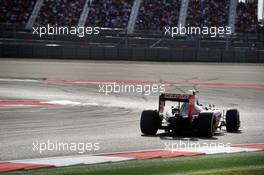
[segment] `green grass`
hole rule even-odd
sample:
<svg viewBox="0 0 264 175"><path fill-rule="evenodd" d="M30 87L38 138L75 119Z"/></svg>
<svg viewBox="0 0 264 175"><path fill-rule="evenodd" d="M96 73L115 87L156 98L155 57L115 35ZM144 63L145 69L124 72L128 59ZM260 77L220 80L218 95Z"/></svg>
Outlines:
<svg viewBox="0 0 264 175"><path fill-rule="evenodd" d="M84 175L88 174L95 175L150 175L181 174L206 175L214 174L215 175L232 175L236 174L243 175L264 175L264 152L255 152L253 153L226 154L218 155L212 155L189 157L182 157L166 159L137 160L115 163L111 163L91 165L81 165L58 168L40 169L36 170L11 172L5 174L33 174L44 175L49 174L62 175Z"/></svg>

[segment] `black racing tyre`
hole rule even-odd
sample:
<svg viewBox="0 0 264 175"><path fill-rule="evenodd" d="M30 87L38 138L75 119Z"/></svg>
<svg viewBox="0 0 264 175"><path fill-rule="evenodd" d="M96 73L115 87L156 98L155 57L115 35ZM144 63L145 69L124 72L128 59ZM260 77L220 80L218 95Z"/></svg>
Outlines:
<svg viewBox="0 0 264 175"><path fill-rule="evenodd" d="M141 132L146 135L156 135L156 134L158 130L161 126L161 119L160 119L158 111L150 110L144 110L141 115L141 119L140 124Z"/></svg>
<svg viewBox="0 0 264 175"><path fill-rule="evenodd" d="M199 114L198 119L198 123L197 128L198 126L198 132L200 136L208 137L212 137L213 136L215 131L214 126L213 117L213 113L209 112L203 112Z"/></svg>
<svg viewBox="0 0 264 175"><path fill-rule="evenodd" d="M227 109L226 116L226 128L227 132L237 132L240 126L240 120L239 111L236 109L229 109L228 111Z"/></svg>

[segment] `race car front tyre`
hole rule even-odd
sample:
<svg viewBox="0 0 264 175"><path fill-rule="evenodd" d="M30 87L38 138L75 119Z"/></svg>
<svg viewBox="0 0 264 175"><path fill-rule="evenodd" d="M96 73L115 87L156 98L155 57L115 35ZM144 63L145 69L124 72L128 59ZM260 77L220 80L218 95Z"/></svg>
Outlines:
<svg viewBox="0 0 264 175"><path fill-rule="evenodd" d="M227 132L237 132L240 126L240 120L239 111L236 109L229 109L228 111L227 109L226 116L226 128Z"/></svg>
<svg viewBox="0 0 264 175"><path fill-rule="evenodd" d="M200 136L207 137L212 137L214 134L215 128L214 130L213 114L214 113L207 112L203 112L199 114L198 119L198 123L197 128L198 126L198 132Z"/></svg>
<svg viewBox="0 0 264 175"><path fill-rule="evenodd" d="M141 119L140 124L141 132L145 135L156 135L156 134L158 130L161 126L161 119L160 119L158 111L150 110L144 110L141 115Z"/></svg>

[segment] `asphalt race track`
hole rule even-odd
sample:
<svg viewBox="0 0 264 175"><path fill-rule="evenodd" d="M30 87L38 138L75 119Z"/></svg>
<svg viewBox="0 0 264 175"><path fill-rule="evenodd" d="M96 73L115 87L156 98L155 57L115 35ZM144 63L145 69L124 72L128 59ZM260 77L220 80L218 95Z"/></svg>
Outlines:
<svg viewBox="0 0 264 175"><path fill-rule="evenodd" d="M141 62L104 62L78 61L7 59L0 59L0 161L7 160L79 154L77 152L64 150L60 151L45 151L41 153L33 149L33 143L47 142L47 140L68 143L99 143L100 149L96 151L86 151L85 154L116 152L155 149L164 149L165 145L182 142L187 143L229 143L233 144L246 143L264 143L263 119L264 115L264 64L219 64L197 63L163 63ZM242 123L241 131L237 133L226 133L224 128L212 138L199 138L187 135L181 135L173 136L160 133L155 137L141 136L139 125L141 111L146 108L157 109L158 99L158 94L145 95L141 93L113 93L106 95L99 91L99 83L124 82L144 85L155 82L166 83L166 92L182 93L194 88L200 91L199 97L202 104L213 104L222 109L235 107L239 109ZM20 104L21 100L44 101L53 102L57 105L47 105L31 106ZM8 100L14 103L13 105L6 105Z"/></svg>

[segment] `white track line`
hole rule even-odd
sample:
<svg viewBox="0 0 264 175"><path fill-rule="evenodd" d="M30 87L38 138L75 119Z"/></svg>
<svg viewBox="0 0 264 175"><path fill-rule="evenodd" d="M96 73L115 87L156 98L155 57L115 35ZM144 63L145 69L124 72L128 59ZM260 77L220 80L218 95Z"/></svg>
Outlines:
<svg viewBox="0 0 264 175"><path fill-rule="evenodd" d="M198 148L181 148L172 150L172 152L180 151L185 152L195 152L209 154L214 154L231 153L248 152L261 151L261 149L249 148L232 147L216 147L211 149L207 147L202 147Z"/></svg>
<svg viewBox="0 0 264 175"><path fill-rule="evenodd" d="M37 102L37 104L30 104L30 101L29 104L27 100L21 100L21 102L17 102L17 100L14 100L14 104L12 104L12 100L7 100L9 102L6 104L0 104L0 108L1 106L4 107L35 107L48 105L52 105L69 106L99 106L99 104L97 103L79 102L75 101L63 100L45 101L32 100L32 103ZM2 100L2 101L6 101L4 100ZM1 100L0 101L1 103Z"/></svg>
<svg viewBox="0 0 264 175"><path fill-rule="evenodd" d="M21 163L40 164L48 165L52 165L57 167L74 165L81 164L94 164L101 163L114 162L125 161L135 159L133 158L116 157L102 156L83 155L78 155L80 156L69 156L53 157L45 158L33 159L15 160L10 161L6 161L4 162Z"/></svg>
<svg viewBox="0 0 264 175"><path fill-rule="evenodd" d="M99 104L97 103L91 103L83 102L85 103L81 102L74 101L64 100L57 100L53 101L49 101L43 102L40 103L55 105L63 105L78 106L99 106Z"/></svg>
<svg viewBox="0 0 264 175"><path fill-rule="evenodd" d="M113 157L114 153L103 153L106 154L104 155L109 154L109 156L105 156L101 154L93 155L84 155L68 156L52 157L44 158L30 159L18 160L4 161L0 161L0 163L3 162L21 163L40 164L49 165L58 167L65 166L81 164L95 164L99 163L116 162L131 160L136 159L133 157L126 157L114 156ZM234 147L220 147L216 149L209 149L206 147L203 147L195 149L185 148L181 148L173 150L173 151L182 152L193 152L209 154L216 154L231 153L250 152L261 151L261 149L248 148ZM134 153L137 152L141 152L139 151L133 151ZM146 150L149 151L156 151L154 150ZM133 153L131 152L123 152L126 153Z"/></svg>
<svg viewBox="0 0 264 175"><path fill-rule="evenodd" d="M11 82L41 82L39 80L33 79L14 79L4 78L0 78L0 81Z"/></svg>

